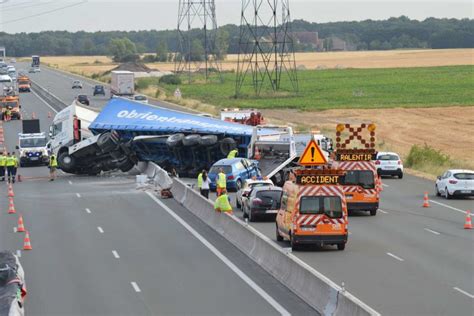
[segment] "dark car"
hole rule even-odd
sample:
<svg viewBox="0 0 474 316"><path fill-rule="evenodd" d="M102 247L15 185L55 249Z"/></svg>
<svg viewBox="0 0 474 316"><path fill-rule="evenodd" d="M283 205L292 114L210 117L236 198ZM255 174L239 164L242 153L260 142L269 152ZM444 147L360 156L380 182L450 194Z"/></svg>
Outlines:
<svg viewBox="0 0 474 316"><path fill-rule="evenodd" d="M93 93L93 96L100 95L106 96L105 95L105 90L103 85L95 85Z"/></svg>
<svg viewBox="0 0 474 316"><path fill-rule="evenodd" d="M82 104L90 106L90 102L87 96L88 95L78 95L76 99L77 99L78 102Z"/></svg>
<svg viewBox="0 0 474 316"><path fill-rule="evenodd" d="M253 188L249 195L249 197L243 201L242 209L244 218L248 218L251 222L255 221L258 217L269 216L274 220L278 211L280 207L282 193L282 189L279 187L257 187Z"/></svg>

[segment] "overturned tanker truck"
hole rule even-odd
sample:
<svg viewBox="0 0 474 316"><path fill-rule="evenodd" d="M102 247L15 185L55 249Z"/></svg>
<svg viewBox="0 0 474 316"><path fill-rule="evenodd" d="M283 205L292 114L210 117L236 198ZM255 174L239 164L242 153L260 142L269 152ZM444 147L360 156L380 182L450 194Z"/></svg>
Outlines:
<svg viewBox="0 0 474 316"><path fill-rule="evenodd" d="M284 181L286 168L298 160L293 133L291 127L250 126L224 121L217 119L139 103L126 99L117 97L110 100L99 114L75 102L70 106L57 114L51 127L51 149L57 154L59 166L64 172L80 174L97 174L102 171L119 169L125 172L131 169L139 161L153 161L168 170L174 169L182 176L194 177L203 168L208 169L215 162L225 157L232 149L237 148L240 157L257 158L263 175L274 179L277 184Z"/></svg>

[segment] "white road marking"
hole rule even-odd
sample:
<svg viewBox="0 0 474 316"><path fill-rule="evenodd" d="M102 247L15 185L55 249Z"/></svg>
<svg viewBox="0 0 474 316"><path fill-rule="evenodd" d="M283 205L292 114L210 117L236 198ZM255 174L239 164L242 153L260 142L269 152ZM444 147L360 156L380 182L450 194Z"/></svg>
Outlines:
<svg viewBox="0 0 474 316"><path fill-rule="evenodd" d="M136 282L131 282L132 287L134 288L135 292L140 293L141 291L141 290L138 286Z"/></svg>
<svg viewBox="0 0 474 316"><path fill-rule="evenodd" d="M431 202L436 204L453 210L456 211L466 214L467 214L467 212L457 208L451 206L443 203L432 200L428 200Z"/></svg>
<svg viewBox="0 0 474 316"><path fill-rule="evenodd" d="M81 198L81 195L78 193L76 193L76 196L79 198Z"/></svg>
<svg viewBox="0 0 474 316"><path fill-rule="evenodd" d="M117 251L116 250L112 250L112 253L116 259L119 259L120 257Z"/></svg>
<svg viewBox="0 0 474 316"><path fill-rule="evenodd" d="M388 214L388 212L380 209L378 209L379 211L385 214Z"/></svg>
<svg viewBox="0 0 474 316"><path fill-rule="evenodd" d="M68 181L68 182L71 186L73 184L71 180Z"/></svg>
<svg viewBox="0 0 474 316"><path fill-rule="evenodd" d="M474 299L474 295L471 294L457 287L453 287L453 289L471 298L472 299Z"/></svg>
<svg viewBox="0 0 474 316"><path fill-rule="evenodd" d="M394 258L399 261L403 262L405 260L391 253L387 252L386 254Z"/></svg>
<svg viewBox="0 0 474 316"><path fill-rule="evenodd" d="M99 232L103 234L104 233L103 229L99 226L97 228Z"/></svg>
<svg viewBox="0 0 474 316"><path fill-rule="evenodd" d="M13 227L14 234L15 233L17 232L17 227Z"/></svg>
<svg viewBox="0 0 474 316"><path fill-rule="evenodd" d="M436 231L432 230L428 228L424 228L424 230L434 234L436 235L440 235L440 233Z"/></svg>
<svg viewBox="0 0 474 316"><path fill-rule="evenodd" d="M40 96L35 92L32 89L31 92L32 93L38 98L52 110L56 113L58 113L58 111L56 110L48 103Z"/></svg>
<svg viewBox="0 0 474 316"><path fill-rule="evenodd" d="M19 259L22 255L21 250L17 250L16 253L17 257L19 257Z"/></svg>
<svg viewBox="0 0 474 316"><path fill-rule="evenodd" d="M90 214L91 212L92 211L88 208L85 208L85 211Z"/></svg>
<svg viewBox="0 0 474 316"><path fill-rule="evenodd" d="M382 186L387 187L389 187L389 185L382 183Z"/></svg>
<svg viewBox="0 0 474 316"><path fill-rule="evenodd" d="M147 192L150 198L152 199L160 206L179 223L185 228L217 257L226 265L246 283L265 300L282 315L291 315L288 311L259 286L242 271L201 235L173 211L151 193Z"/></svg>

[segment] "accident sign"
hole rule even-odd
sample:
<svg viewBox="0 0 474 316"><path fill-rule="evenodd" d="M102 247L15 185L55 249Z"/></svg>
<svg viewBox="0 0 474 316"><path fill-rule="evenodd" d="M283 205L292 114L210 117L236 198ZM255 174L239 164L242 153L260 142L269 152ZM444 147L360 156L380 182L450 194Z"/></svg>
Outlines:
<svg viewBox="0 0 474 316"><path fill-rule="evenodd" d="M317 144L313 138L307 145L303 154L300 158L298 163L301 165L306 166L315 166L327 164L327 160L325 156L322 152Z"/></svg>

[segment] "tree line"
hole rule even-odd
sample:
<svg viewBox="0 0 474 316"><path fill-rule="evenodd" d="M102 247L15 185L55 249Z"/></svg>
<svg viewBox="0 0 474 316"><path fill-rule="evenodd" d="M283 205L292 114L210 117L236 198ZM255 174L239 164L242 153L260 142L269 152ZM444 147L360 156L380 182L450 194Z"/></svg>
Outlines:
<svg viewBox="0 0 474 316"><path fill-rule="evenodd" d="M474 19L446 19L428 18L423 21L413 20L401 15L401 17L376 21L372 20L348 22L313 23L302 20L296 20L291 23L292 32L318 32L320 39L337 37L343 40L354 50L381 50L411 48L474 48ZM111 55L127 59L136 54L153 53L148 60L169 61L173 59L172 52L176 52L178 47L178 36L176 30L150 31L69 32L65 31L47 31L36 33L18 33L14 34L0 33L0 46L6 46L8 56L53 55ZM217 53L221 58L225 55L238 53L239 47L239 26L230 24L220 27L216 34L217 40ZM189 36L193 39L191 44L193 59L202 58L204 38L203 32L199 30L191 30ZM295 46L296 51L311 51L315 48L308 43L296 41Z"/></svg>

